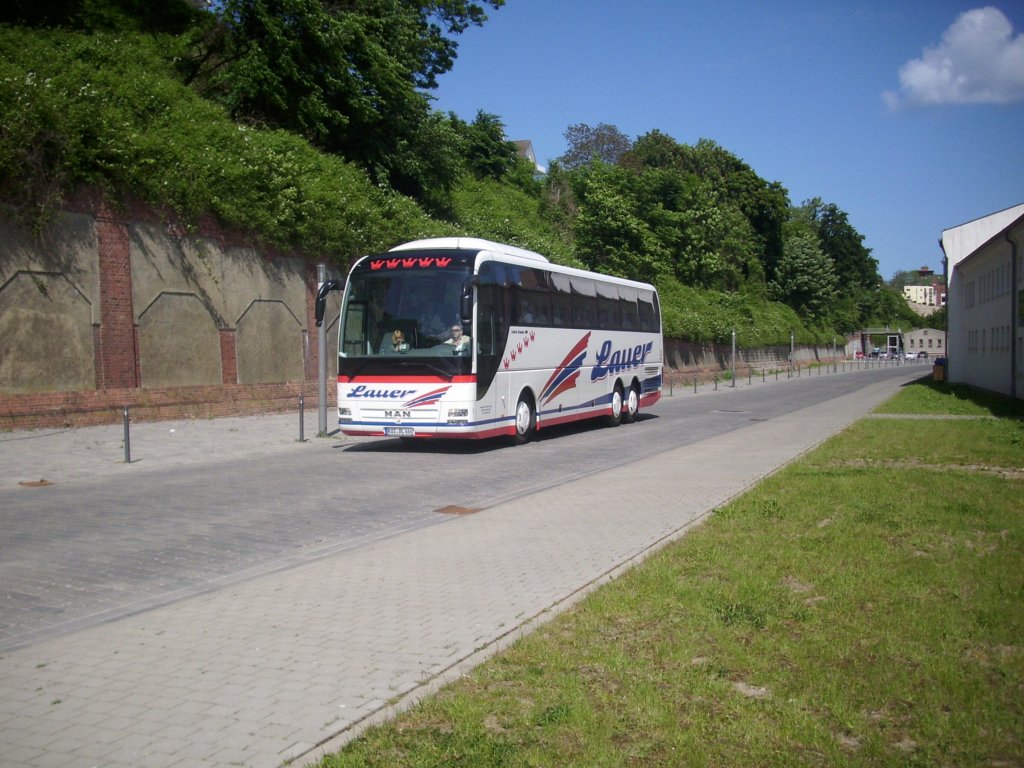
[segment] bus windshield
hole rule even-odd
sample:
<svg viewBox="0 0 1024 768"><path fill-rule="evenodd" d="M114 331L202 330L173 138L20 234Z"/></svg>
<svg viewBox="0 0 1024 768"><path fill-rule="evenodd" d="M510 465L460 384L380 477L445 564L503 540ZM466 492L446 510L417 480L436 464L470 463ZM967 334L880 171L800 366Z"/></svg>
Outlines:
<svg viewBox="0 0 1024 768"><path fill-rule="evenodd" d="M445 372L469 372L473 348L473 331L471 318L461 316L467 306L461 299L469 289L472 270L472 253L416 251L397 255L387 254L366 259L356 266L349 278L341 314L339 373L355 364L361 369L370 362L376 370L390 361L400 368L404 360L437 366L440 358Z"/></svg>

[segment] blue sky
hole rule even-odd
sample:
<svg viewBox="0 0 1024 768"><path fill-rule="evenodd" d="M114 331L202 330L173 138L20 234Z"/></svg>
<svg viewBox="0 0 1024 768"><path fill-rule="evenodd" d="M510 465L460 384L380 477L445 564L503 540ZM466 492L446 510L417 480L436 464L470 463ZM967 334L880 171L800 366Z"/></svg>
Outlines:
<svg viewBox="0 0 1024 768"><path fill-rule="evenodd" d="M509 139L530 139L541 165L566 152L565 129L575 123L614 125L632 139L656 129L687 145L708 137L745 161L760 177L783 184L795 205L816 196L845 210L878 261L882 278L926 265L941 272L941 251L937 245L941 230L1024 202L1024 4L883 0L810 2L734 0L701 3L670 0L508 0L484 25L461 34L455 68L440 78L433 106L471 121L479 109L501 117Z"/></svg>

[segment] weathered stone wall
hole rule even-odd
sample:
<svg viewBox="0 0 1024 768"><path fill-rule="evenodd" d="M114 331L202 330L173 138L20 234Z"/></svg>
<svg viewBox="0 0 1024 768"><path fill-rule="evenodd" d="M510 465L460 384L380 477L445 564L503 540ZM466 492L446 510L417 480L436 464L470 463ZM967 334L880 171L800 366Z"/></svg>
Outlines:
<svg viewBox="0 0 1024 768"><path fill-rule="evenodd" d="M100 285L94 220L89 216L69 214L63 216L37 240L0 215L0 391L7 393L30 392L41 389L72 390L94 388L97 382L94 366L94 331L99 325Z"/></svg>
<svg viewBox="0 0 1024 768"><path fill-rule="evenodd" d="M197 391L209 398L210 387L227 387L218 408L234 402L238 413L266 410L276 384L287 405L317 377L317 337L312 315L316 288L316 265L296 254L266 253L236 236L209 225L189 234L145 208L114 211L99 198L84 196L54 219L37 238L16 223L11 211L0 208L0 411L9 426L24 426L34 401L41 410L60 414L61 423L96 423L99 413L118 410L118 404L147 406L136 389L159 391L158 401L194 405ZM75 419L66 404L80 403L90 415ZM337 356L328 352L328 377L337 376ZM336 349L336 324L329 325L327 349ZM340 298L335 293L327 309L336 315Z"/></svg>
<svg viewBox="0 0 1024 768"><path fill-rule="evenodd" d="M731 369L733 365L731 344L704 344L665 338L665 360L668 377L689 381L695 376L704 381ZM830 349L823 347L795 346L791 362L789 345L751 349L737 349L735 363L738 376L746 376L751 369L756 373L763 371L784 370L790 365L803 366L832 359Z"/></svg>

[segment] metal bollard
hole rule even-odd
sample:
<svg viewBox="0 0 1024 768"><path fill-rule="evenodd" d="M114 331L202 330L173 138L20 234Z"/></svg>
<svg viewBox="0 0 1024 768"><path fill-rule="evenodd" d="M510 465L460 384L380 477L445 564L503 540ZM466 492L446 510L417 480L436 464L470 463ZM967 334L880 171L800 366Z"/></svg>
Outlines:
<svg viewBox="0 0 1024 768"><path fill-rule="evenodd" d="M123 410L124 449L124 463L131 463L130 436L130 430L129 426L130 420L129 413L129 409L126 405Z"/></svg>
<svg viewBox="0 0 1024 768"><path fill-rule="evenodd" d="M694 375L694 394L697 394L698 386L698 379L696 375Z"/></svg>
<svg viewBox="0 0 1024 768"><path fill-rule="evenodd" d="M304 442L304 395L300 394L299 401L299 435L298 442Z"/></svg>

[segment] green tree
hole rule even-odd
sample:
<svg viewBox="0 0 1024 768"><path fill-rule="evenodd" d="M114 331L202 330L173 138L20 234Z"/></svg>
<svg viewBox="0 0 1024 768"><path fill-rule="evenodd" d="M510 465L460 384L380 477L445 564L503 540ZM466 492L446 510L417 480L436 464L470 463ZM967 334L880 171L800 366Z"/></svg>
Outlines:
<svg viewBox="0 0 1024 768"><path fill-rule="evenodd" d="M836 275L842 286L851 289L874 289L882 282L878 269L878 261L871 256L871 250L863 245L863 236L850 224L848 215L833 203L826 204L818 197L805 201L799 214L801 218L813 224L818 233L823 251L832 259Z"/></svg>
<svg viewBox="0 0 1024 768"><path fill-rule="evenodd" d="M639 170L644 168L659 169L679 169L684 150L673 138L656 129L639 137L633 144L628 153L621 158L621 162L628 167Z"/></svg>
<svg viewBox="0 0 1024 768"><path fill-rule="evenodd" d="M585 166L595 159L610 164L618 163L631 147L631 140L615 126L601 123L594 127L584 123L569 125L564 135L569 147L567 151L559 160L566 169L572 170Z"/></svg>
<svg viewBox="0 0 1024 768"><path fill-rule="evenodd" d="M830 260L822 250L817 234L809 227L801 223L795 223L787 228L782 255L777 268L775 277L769 285L772 297L789 305L801 315L816 320L822 320L827 316L836 295L836 277Z"/></svg>
<svg viewBox="0 0 1024 768"><path fill-rule="evenodd" d="M478 179L489 178L500 180L515 168L518 156L515 145L505 139L504 125L496 115L486 113L480 110L473 122L462 128L465 139L465 159L470 170Z"/></svg>
<svg viewBox="0 0 1024 768"><path fill-rule="evenodd" d="M386 177L392 188L418 201L431 213L442 217L448 214L453 189L465 171L465 138L463 134L463 123L454 116L434 110L425 115L405 136L398 139L393 155L389 160L389 168L377 168L376 178Z"/></svg>
<svg viewBox="0 0 1024 768"><path fill-rule="evenodd" d="M652 281L667 271L668 253L641 214L632 187L633 176L623 168L596 161L573 176L573 189L580 208L575 218L574 227L577 256L589 269L641 280Z"/></svg>
<svg viewBox="0 0 1024 768"><path fill-rule="evenodd" d="M6 0L0 7L0 22L18 26L42 28L61 28L86 31L134 31L179 34L198 22L202 13L186 0L164 0L158 3L147 0L45 0Z"/></svg>
<svg viewBox="0 0 1024 768"><path fill-rule="evenodd" d="M187 79L203 94L222 103L234 118L297 132L316 145L360 164L379 181L411 194L437 183L435 178L423 175L423 170L446 165L445 160L416 163L413 156L434 151L434 145L424 141L423 124L431 119L426 89L436 87L436 77L452 68L458 44L450 37L485 21L484 5L499 8L505 0L435 0L416 2L399 0L224 0L212 21L194 35L191 55L182 60ZM439 149L444 154L449 150L443 142ZM439 127L435 121L427 135Z"/></svg>
<svg viewBox="0 0 1024 768"><path fill-rule="evenodd" d="M749 222L757 242L754 247L765 272L770 279L774 276L783 246L783 227L789 216L790 205L787 190L777 182L768 182L760 177L742 160L709 139L700 139L694 147L685 147L677 164L681 169L695 174L712 185L718 204L730 204L736 207Z"/></svg>
<svg viewBox="0 0 1024 768"><path fill-rule="evenodd" d="M540 194L541 206L540 210L543 217L562 233L567 240L572 240L573 224L579 208L572 185L570 174L557 161L550 164L548 171L542 183Z"/></svg>

